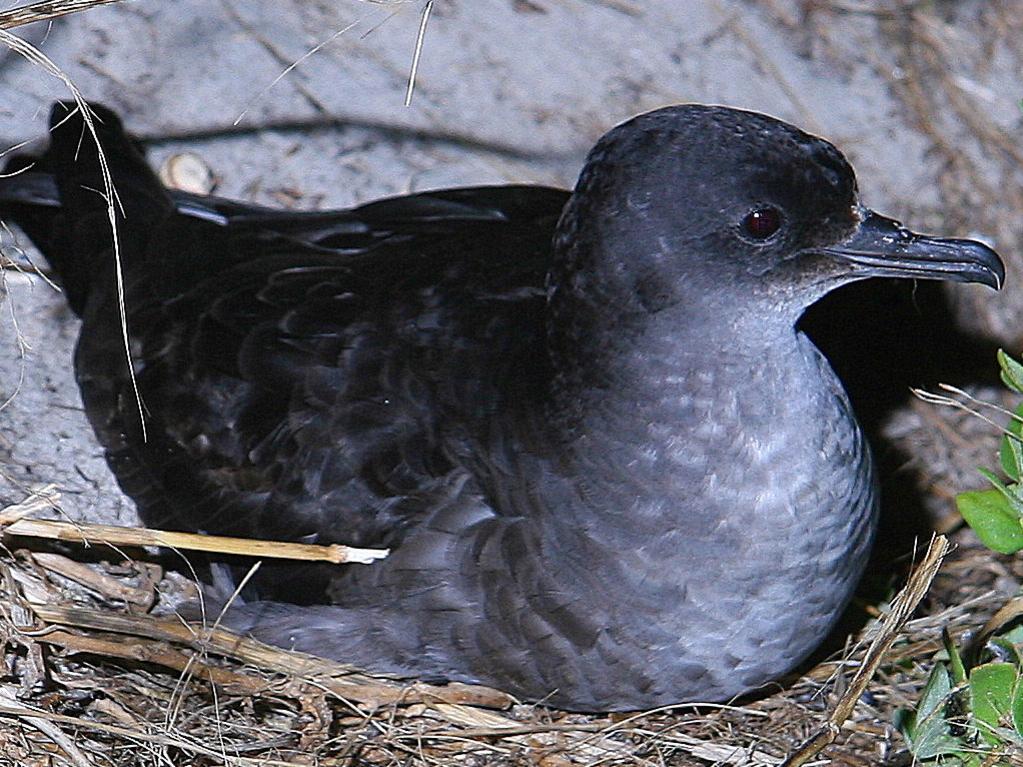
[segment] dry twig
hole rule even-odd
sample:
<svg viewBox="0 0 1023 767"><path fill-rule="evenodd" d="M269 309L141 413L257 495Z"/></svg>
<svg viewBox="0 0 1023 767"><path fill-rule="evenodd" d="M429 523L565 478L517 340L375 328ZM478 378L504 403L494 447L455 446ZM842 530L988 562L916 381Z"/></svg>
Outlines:
<svg viewBox="0 0 1023 767"><path fill-rule="evenodd" d="M879 628L846 691L824 725L785 760L781 767L799 767L818 755L823 749L834 742L843 725L850 717L857 702L884 659L887 652L902 631L906 623L926 594L948 551L948 540L943 536L936 536L931 542L923 559L903 589L892 602L891 608L882 621Z"/></svg>
<svg viewBox="0 0 1023 767"><path fill-rule="evenodd" d="M41 0L37 2L0 12L0 29L10 29L36 22L52 20L59 17L83 11L98 6L121 2L121 0Z"/></svg>
<svg viewBox="0 0 1023 767"><path fill-rule="evenodd" d="M260 540L140 528L31 519L22 518L0 529L4 536L32 537L78 543L88 546L94 543L101 543L113 546L151 546L255 557L327 562L337 564L368 564L388 556L388 550L351 547L339 544L325 545Z"/></svg>

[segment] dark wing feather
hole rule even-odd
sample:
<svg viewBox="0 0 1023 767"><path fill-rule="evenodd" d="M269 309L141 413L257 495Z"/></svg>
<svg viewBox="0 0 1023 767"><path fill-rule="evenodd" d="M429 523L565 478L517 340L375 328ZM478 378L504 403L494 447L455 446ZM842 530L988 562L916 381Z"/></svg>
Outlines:
<svg viewBox="0 0 1023 767"><path fill-rule="evenodd" d="M82 128L72 120L54 128L51 147L31 185L0 185L0 199L30 216L31 235L57 270L84 322L75 363L86 408L117 477L149 525L257 537L399 547L388 579L346 584L346 603L393 592L396 609L415 572L431 584L427 612L469 599L477 579L469 559L462 563L471 576L447 597L430 572L447 581L453 563L473 554L455 545L475 528L513 542L523 498L509 489L521 472L509 443L527 449L535 430L538 395L547 379L543 313L553 231L568 194L532 186L450 190L376 202L350 211L292 213L163 190L112 114L99 108L99 133L126 209L120 227L131 354L145 413L145 439L124 357L105 204L94 190L102 188L95 155L78 156ZM295 602L319 597L306 572L293 568L264 580L260 592ZM507 556L495 556L495 567L507 572ZM537 576L525 559L526 581ZM507 599L521 609L521 592Z"/></svg>
<svg viewBox="0 0 1023 767"><path fill-rule="evenodd" d="M475 452L467 444L489 414L542 379L543 285L553 228L566 195L556 190L508 187L459 190L384 201L345 213L287 214L190 198L153 231L145 254L128 278L127 306L139 387L146 407L148 439L144 441L124 365L111 290L93 291L76 363L87 407L124 489L136 499L148 524L237 535L394 546L406 529L450 492L462 458Z"/></svg>

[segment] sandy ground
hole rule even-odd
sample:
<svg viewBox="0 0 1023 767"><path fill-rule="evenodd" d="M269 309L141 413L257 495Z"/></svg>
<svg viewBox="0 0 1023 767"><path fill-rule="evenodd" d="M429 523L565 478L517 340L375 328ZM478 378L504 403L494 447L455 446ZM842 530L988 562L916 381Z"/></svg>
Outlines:
<svg viewBox="0 0 1023 767"><path fill-rule="evenodd" d="M833 139L854 161L867 204L922 228L983 236L998 244L1011 264L1017 263L1017 170L1010 137L1020 122L1016 17L1023 18L1022 3L935 3L914 16L911 28L885 4L648 0L438 0L428 26L412 107L402 104L423 3L287 0L236 2L138 0L90 11L26 33L92 98L116 109L148 145L155 163L183 150L198 153L215 173L219 194L298 208L343 206L405 191L477 183L526 182L571 185L588 146L607 128L637 112L680 101L717 102L769 112ZM64 509L71 517L131 522L134 508L116 489L80 408L70 364L77 323L41 278L7 273L0 315L0 401L13 397L0 414L0 505L20 499L29 484L54 481L64 493ZM17 56L0 61L0 147L42 135L50 101L67 96L63 86ZM992 295L970 290L960 292L960 319L1009 341L1016 339L1023 293ZM277 81L291 63L301 64Z"/></svg>

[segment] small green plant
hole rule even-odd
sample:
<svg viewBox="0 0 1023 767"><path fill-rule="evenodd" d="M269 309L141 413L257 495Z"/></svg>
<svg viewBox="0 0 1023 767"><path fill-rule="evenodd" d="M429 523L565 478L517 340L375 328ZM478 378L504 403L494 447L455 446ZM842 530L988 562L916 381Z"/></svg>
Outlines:
<svg viewBox="0 0 1023 767"><path fill-rule="evenodd" d="M940 653L915 710L900 710L896 724L907 739L914 759L959 767L990 767L1023 763L1023 626L1010 620L1008 628L961 653L945 629L943 635L944 651ZM1005 479L989 469L979 469L992 485L990 489L958 494L956 501L960 514L987 547L1007 555L1023 549L1023 404L1019 405L1005 428L999 451L999 463ZM1002 381L1010 390L1023 395L1023 365L999 349L998 356Z"/></svg>
<svg viewBox="0 0 1023 767"><path fill-rule="evenodd" d="M915 711L901 710L896 717L896 724L905 737L916 760L935 762L952 767L982 767L1020 764L1023 756L1023 626L1018 626L1001 635L988 640L983 661L969 666L947 632L943 632L944 651L935 664Z"/></svg>
<svg viewBox="0 0 1023 767"><path fill-rule="evenodd" d="M989 469L979 469L994 487L988 490L960 493L956 500L960 513L984 544L997 552L1011 554L1023 549L1023 445L1023 405L1019 405L1007 426L1000 447L999 455L1001 467L1007 478L1005 482ZM1023 394L1023 365L999 349L998 356L1002 381L1016 393Z"/></svg>

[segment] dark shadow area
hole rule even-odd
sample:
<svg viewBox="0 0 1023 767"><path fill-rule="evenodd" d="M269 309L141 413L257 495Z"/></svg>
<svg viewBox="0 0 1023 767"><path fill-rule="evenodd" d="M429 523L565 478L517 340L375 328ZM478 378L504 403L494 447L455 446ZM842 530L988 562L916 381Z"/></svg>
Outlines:
<svg viewBox="0 0 1023 767"><path fill-rule="evenodd" d="M897 280L870 280L843 287L813 306L802 321L802 326L829 359L848 390L854 408L873 448L882 487L882 504L880 526L871 559L856 598L825 643L809 661L810 665L841 649L849 635L861 628L868 618L861 605L876 604L890 596L892 586L903 582L915 542L927 541L933 531L914 472L900 470L911 457L881 434L882 423L894 410L909 403L911 386L934 390L938 382L960 386L997 383L996 343L965 332L957 326L945 289L940 283Z"/></svg>

